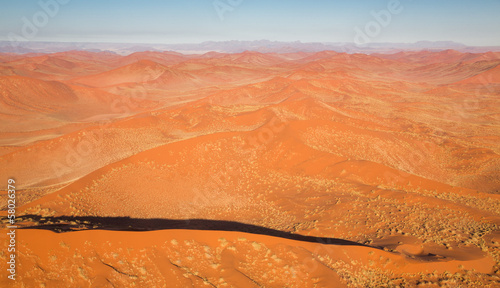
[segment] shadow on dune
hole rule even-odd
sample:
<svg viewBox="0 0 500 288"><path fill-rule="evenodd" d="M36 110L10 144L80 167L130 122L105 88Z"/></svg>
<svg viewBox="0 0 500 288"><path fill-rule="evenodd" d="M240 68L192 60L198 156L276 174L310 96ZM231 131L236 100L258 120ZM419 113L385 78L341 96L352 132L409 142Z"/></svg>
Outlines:
<svg viewBox="0 0 500 288"><path fill-rule="evenodd" d="M179 229L209 231L228 231L250 233L277 237L294 240L325 244L361 246L372 247L356 242L334 238L307 236L282 231L259 226L231 221L195 219L181 220L159 219L139 219L127 217L94 217L90 216L74 217L67 216L53 217L42 217L38 215L26 215L16 218L21 229L41 229L53 231L59 233L86 230L136 231L149 231L173 229ZM23 222L34 222L39 224L33 225L23 225Z"/></svg>

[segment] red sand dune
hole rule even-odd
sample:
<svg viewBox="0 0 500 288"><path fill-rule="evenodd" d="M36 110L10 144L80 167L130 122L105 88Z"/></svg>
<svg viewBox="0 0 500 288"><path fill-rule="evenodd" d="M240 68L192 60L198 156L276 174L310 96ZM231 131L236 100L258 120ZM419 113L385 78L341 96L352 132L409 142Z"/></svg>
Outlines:
<svg viewBox="0 0 500 288"><path fill-rule="evenodd" d="M139 60L137 62L95 75L91 75L73 80L74 81L86 85L97 87L111 86L126 83L141 83L157 79L160 75L169 70L166 66L160 64L149 60Z"/></svg>
<svg viewBox="0 0 500 288"><path fill-rule="evenodd" d="M469 83L478 84L488 85L493 84L500 84L500 64L495 67L491 69L486 70L486 71L469 78L465 79L457 83L471 84Z"/></svg>
<svg viewBox="0 0 500 288"><path fill-rule="evenodd" d="M105 71L114 66L112 62L119 55L105 52L95 53L80 51L70 51L51 54L34 55L29 57L16 57L3 63L14 69L14 75L26 76L46 80L67 80L79 76L83 76L89 74L93 74Z"/></svg>
<svg viewBox="0 0 500 288"><path fill-rule="evenodd" d="M19 262L17 286L78 287L351 287L435 287L495 287L500 279L500 122L497 53L470 54L449 50L363 55L332 52L268 54L248 51L232 54L211 52L201 55L184 55L172 52L142 52L124 56L114 54L71 51L44 55L0 54L0 165L0 176L16 178L18 225ZM1 183L3 226L6 222L7 186ZM8 285L7 270L1 269L1 285ZM5 263L9 254L2 253L0 260Z"/></svg>
<svg viewBox="0 0 500 288"><path fill-rule="evenodd" d="M238 64L248 64L258 66L275 66L283 62L284 62L282 58L275 55L266 54L257 52L250 51L246 51L238 54L229 54L220 60L227 60L231 63Z"/></svg>
<svg viewBox="0 0 500 288"><path fill-rule="evenodd" d="M126 56L120 58L116 58L115 65L120 66L131 64L143 60L147 60L161 64L167 66L176 64L181 63L192 57L175 52L170 51L160 52L144 51L146 52L136 52Z"/></svg>

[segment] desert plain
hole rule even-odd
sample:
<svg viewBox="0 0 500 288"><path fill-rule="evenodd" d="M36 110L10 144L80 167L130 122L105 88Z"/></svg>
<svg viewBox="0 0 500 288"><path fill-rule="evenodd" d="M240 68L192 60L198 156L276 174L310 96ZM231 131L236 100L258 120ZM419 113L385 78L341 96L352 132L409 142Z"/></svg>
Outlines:
<svg viewBox="0 0 500 288"><path fill-rule="evenodd" d="M7 278L8 270L0 269L1 287L500 287L500 52L466 53L446 49L442 51L403 51L386 54L348 54L331 51L286 53L261 53L257 52L188 54L173 52L140 52L124 55L107 52L70 51L47 54L0 53L0 175L2 230L0 237L0 262L7 263L7 180L16 180L16 253L18 261L16 281Z"/></svg>

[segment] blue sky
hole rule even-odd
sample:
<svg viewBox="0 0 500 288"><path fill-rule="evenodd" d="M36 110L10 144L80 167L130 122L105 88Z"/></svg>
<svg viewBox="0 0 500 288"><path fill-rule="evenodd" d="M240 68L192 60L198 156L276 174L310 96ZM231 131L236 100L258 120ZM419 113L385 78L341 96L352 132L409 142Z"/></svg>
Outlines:
<svg viewBox="0 0 500 288"><path fill-rule="evenodd" d="M260 40L316 42L353 42L358 32L365 33L369 42L414 42L422 40L439 41L455 41L470 45L500 45L500 0L457 0L453 1L437 0L353 0L349 1L245 0L145 0L139 1L123 0L36 0L12 1L0 0L0 39L5 40L11 35L17 35L33 41L68 41L150 43L196 43L206 41L245 40ZM49 15L38 3L57 3L58 11ZM384 10L383 15L391 14L391 19L382 25L375 18L374 14ZM388 13L388 4L399 2L398 14ZM32 24L36 31L28 29ZM53 12L55 6L49 5ZM218 3L219 11L215 7Z"/></svg>

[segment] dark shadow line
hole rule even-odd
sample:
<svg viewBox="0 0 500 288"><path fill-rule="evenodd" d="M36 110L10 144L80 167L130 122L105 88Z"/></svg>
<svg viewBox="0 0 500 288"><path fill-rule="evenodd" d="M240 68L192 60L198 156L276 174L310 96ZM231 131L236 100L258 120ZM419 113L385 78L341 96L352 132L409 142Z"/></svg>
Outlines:
<svg viewBox="0 0 500 288"><path fill-rule="evenodd" d="M43 217L39 215L24 215L15 219L20 229L41 229L53 231L58 233L88 230L132 231L151 231L177 229L211 231L223 231L240 232L271 236L293 240L323 244L359 246L369 247L379 249L381 247L375 247L343 239L323 237L307 236L239 222L220 220L192 219L183 220L163 219L143 219L124 217L67 216L53 217ZM36 222L36 225L29 225L30 222Z"/></svg>

